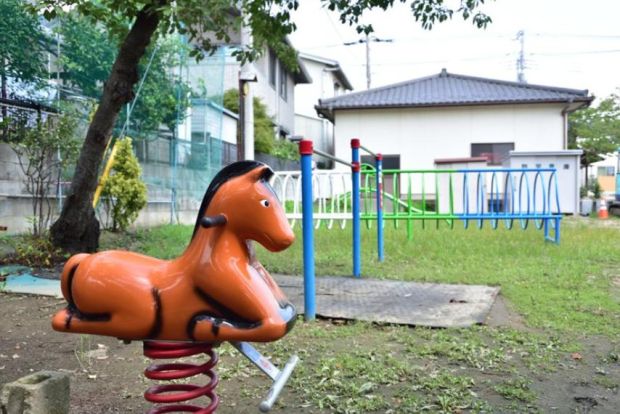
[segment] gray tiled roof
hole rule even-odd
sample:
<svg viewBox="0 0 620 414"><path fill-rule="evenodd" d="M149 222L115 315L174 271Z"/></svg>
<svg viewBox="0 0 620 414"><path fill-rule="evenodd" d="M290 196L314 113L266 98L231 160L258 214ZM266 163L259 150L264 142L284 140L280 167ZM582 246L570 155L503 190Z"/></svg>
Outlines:
<svg viewBox="0 0 620 414"><path fill-rule="evenodd" d="M439 74L360 92L348 94L328 99L320 100L316 108L317 112L333 120L334 110L346 109L451 106L498 104L546 103L563 102L582 102L587 105L594 98L588 95L588 90L578 90L513 82L448 73L444 68Z"/></svg>

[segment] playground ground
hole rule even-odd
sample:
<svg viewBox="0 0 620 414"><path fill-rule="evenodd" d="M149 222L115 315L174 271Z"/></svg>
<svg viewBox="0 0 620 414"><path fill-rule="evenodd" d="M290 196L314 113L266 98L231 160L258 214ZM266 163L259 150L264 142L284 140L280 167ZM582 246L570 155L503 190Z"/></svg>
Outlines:
<svg viewBox="0 0 620 414"><path fill-rule="evenodd" d="M561 246L544 243L540 231L437 230L433 227L417 231L415 240L407 243L403 229L386 233L386 263L376 263L372 251L373 231L364 231L363 273L372 277L439 282L501 285L501 294L487 326L464 329L431 329L339 321L300 322L283 341L259 347L280 364L293 352L302 360L274 411L290 413L342 413L493 412L617 413L620 406L620 230L614 225L578 220L565 220ZM148 363L142 356L140 343L125 345L111 338L59 334L49 329L49 316L64 303L56 299L15 295L0 295L3 316L0 321L0 384L41 369L65 370L72 374L72 413L111 413L144 412L147 406L140 396L149 383L140 373ZM257 412L256 407L270 383L227 345L222 346L218 371L222 380L217 392L222 398L221 413ZM106 247L125 246L164 258L176 255L189 238L191 227L165 227L125 237L106 236ZM345 276L350 270L348 231L317 232L317 273ZM299 245L281 254L258 253L271 272L300 273Z"/></svg>

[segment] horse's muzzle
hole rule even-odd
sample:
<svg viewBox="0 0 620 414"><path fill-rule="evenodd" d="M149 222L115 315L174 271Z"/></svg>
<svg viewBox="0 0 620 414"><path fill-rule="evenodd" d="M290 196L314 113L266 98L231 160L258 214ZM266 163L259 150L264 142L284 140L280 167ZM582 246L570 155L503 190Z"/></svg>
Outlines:
<svg viewBox="0 0 620 414"><path fill-rule="evenodd" d="M297 317L296 309L290 302L286 302L280 305L279 314L282 319L286 324L286 334L292 329L295 324Z"/></svg>

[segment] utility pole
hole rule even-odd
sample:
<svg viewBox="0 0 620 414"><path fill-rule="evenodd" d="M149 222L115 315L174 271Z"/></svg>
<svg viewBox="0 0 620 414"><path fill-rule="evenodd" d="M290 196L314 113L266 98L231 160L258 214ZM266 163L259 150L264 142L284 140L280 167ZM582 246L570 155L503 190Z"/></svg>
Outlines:
<svg viewBox="0 0 620 414"><path fill-rule="evenodd" d="M371 89L371 79L370 58L370 47L369 36L367 33L365 38L366 58L366 73L367 85L367 89Z"/></svg>
<svg viewBox="0 0 620 414"><path fill-rule="evenodd" d="M257 82L257 76L252 62L247 62L241 65L239 73L239 118L237 136L237 160L254 160L254 127L253 104L253 92L251 88L251 82ZM248 23L248 16L244 16L243 23L241 30L241 48L244 50L252 46L253 41L251 29Z"/></svg>
<svg viewBox="0 0 620 414"><path fill-rule="evenodd" d="M524 73L525 69L524 46L524 30L518 30L516 40L520 41L520 51L516 62L517 74L517 81L520 83L526 83L525 75Z"/></svg>
<svg viewBox="0 0 620 414"><path fill-rule="evenodd" d="M366 53L366 77L367 89L371 89L371 75L370 52L370 42L384 42L389 43L393 42L393 39L382 39L366 34L364 38L356 41L350 42L346 42L343 44L347 46L354 45L360 43L365 43Z"/></svg>

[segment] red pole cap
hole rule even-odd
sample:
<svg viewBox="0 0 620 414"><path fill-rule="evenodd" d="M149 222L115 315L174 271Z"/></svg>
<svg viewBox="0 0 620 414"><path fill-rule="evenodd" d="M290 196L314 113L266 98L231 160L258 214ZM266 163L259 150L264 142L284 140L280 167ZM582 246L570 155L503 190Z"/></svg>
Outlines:
<svg viewBox="0 0 620 414"><path fill-rule="evenodd" d="M352 162L352 172L360 172L361 168L361 166L359 162Z"/></svg>
<svg viewBox="0 0 620 414"><path fill-rule="evenodd" d="M383 155L381 153L377 153L376 155L376 159L380 161L383 160Z"/></svg>
<svg viewBox="0 0 620 414"><path fill-rule="evenodd" d="M351 138L351 148L360 148L361 144L360 141L361 140L357 138L353 138L352 140Z"/></svg>
<svg viewBox="0 0 620 414"><path fill-rule="evenodd" d="M312 155L313 153L313 141L311 140L302 139L299 143L299 151L300 155Z"/></svg>

